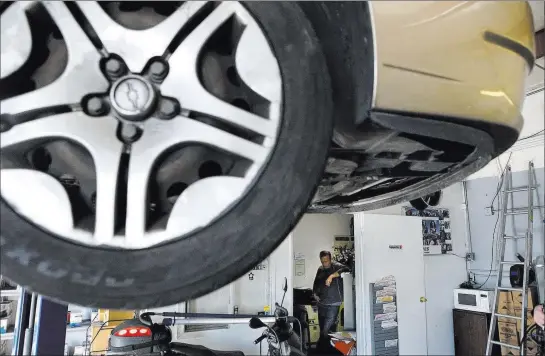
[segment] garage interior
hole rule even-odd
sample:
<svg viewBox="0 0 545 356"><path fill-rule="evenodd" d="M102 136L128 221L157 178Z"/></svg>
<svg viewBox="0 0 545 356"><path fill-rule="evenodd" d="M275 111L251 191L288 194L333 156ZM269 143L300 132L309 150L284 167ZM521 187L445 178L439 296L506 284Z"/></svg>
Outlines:
<svg viewBox="0 0 545 356"><path fill-rule="evenodd" d="M545 31L544 1L531 1L536 29L536 64L528 79L523 113L524 125L520 138L509 150L466 179L443 190L438 204L423 211L416 210L407 202L377 210L351 214L306 214L287 238L269 257L235 282L197 299L150 311L159 312L272 315L276 303L282 303L289 313L303 320L308 326L303 337L308 347L308 354L453 355L482 355L486 353L491 327L498 343L490 345L492 355L521 355L520 350L499 344L517 344L523 337L520 331L521 309L531 310L545 301L545 269L543 263L545 252L545 136L544 67ZM110 333L119 323L145 311L92 309L57 303L1 280L0 355L60 354L71 355L106 355ZM323 352L316 348L320 333L317 310L312 290L322 251L330 251L334 260L348 267L352 272L342 274L343 302L332 341L338 345ZM238 350L247 355L266 353L260 344L253 344L263 331L250 329L247 324L213 323L172 326L173 340L220 350ZM533 265L535 277L522 295L504 271L502 283L513 287L499 291L498 302L505 314L519 315L519 319L491 316L495 306L494 292L502 262L517 261L517 254L525 257L525 236L528 226L528 215L516 213L528 206L528 191L518 187L533 186L533 222L529 231L533 234L532 255L525 258ZM540 345L528 339L523 354L530 356L540 355ZM526 327L533 324L532 315L527 314ZM504 240L503 235L520 237L511 241ZM285 294L282 288L286 279L288 288ZM502 241L506 241L502 260Z"/></svg>

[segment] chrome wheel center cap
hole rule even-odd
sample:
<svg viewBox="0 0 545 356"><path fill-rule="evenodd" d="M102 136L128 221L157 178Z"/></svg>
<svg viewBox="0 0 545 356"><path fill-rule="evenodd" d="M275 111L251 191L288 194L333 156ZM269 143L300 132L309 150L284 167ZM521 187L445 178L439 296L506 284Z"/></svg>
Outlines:
<svg viewBox="0 0 545 356"><path fill-rule="evenodd" d="M112 106L119 115L127 120L136 121L140 121L146 119L153 110L157 95L152 84L142 77L135 75L129 75L123 77L116 81L112 87L110 94L110 99Z"/></svg>

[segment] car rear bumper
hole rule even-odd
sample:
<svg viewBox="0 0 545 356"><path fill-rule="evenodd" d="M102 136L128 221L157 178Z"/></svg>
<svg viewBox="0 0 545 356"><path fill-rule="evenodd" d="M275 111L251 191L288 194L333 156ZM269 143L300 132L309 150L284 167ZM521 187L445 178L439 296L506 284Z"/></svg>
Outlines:
<svg viewBox="0 0 545 356"><path fill-rule="evenodd" d="M373 96L373 108L378 110L406 112L428 116L450 117L504 126L520 131L523 122L520 113L525 95L525 80L533 65L534 55L534 30L531 10L526 2L510 2L490 1L476 2L442 1L427 2L407 1L400 7L398 2L381 1L371 3L376 58L375 67L375 86Z"/></svg>

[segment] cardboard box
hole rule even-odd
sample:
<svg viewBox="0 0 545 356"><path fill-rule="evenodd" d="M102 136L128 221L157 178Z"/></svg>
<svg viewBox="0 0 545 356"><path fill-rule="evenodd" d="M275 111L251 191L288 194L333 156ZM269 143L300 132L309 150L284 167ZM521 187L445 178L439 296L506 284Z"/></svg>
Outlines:
<svg viewBox="0 0 545 356"><path fill-rule="evenodd" d="M499 320L498 325L499 341L503 343L509 344L514 346L518 345L519 335L516 322L500 322ZM505 347L501 347L502 353L503 356L510 355L518 355L518 350L513 349Z"/></svg>
<svg viewBox="0 0 545 356"><path fill-rule="evenodd" d="M531 340L527 340L526 345L526 356L534 356L538 354L538 345L535 341Z"/></svg>
<svg viewBox="0 0 545 356"><path fill-rule="evenodd" d="M518 345L519 335L516 322L511 321L509 322L498 322L499 341L508 344L515 346ZM520 356L520 351L516 349L501 346L501 352L502 356Z"/></svg>
<svg viewBox="0 0 545 356"><path fill-rule="evenodd" d="M513 303L513 299L512 295L510 291L500 291L500 293L498 299L498 310L513 310L514 306Z"/></svg>
<svg viewBox="0 0 545 356"><path fill-rule="evenodd" d="M501 346L501 352L502 356L519 356L521 351L513 349Z"/></svg>
<svg viewBox="0 0 545 356"><path fill-rule="evenodd" d="M506 315L510 315L520 317L522 314L522 292L518 291L501 291L499 296L498 305L498 313ZM537 289L534 287L528 287L527 300L528 307L527 312L531 312L535 306L537 301ZM503 318L499 317L498 320L502 322L515 322L514 319Z"/></svg>
<svg viewBox="0 0 545 356"><path fill-rule="evenodd" d="M515 322L498 322L498 332L500 337L500 341L502 341L502 335L504 338L504 340L509 340L507 339L513 338L517 339L518 335L517 323Z"/></svg>
<svg viewBox="0 0 545 356"><path fill-rule="evenodd" d="M526 327L527 327L533 324L534 324L534 320L531 312L529 311L527 312ZM520 331L521 327L521 320L518 320L516 321L518 330Z"/></svg>
<svg viewBox="0 0 545 356"><path fill-rule="evenodd" d="M499 314L510 315L514 315L514 306L511 291L500 291L498 298L498 302L497 311ZM511 323L516 321L513 319L499 317L498 322Z"/></svg>
<svg viewBox="0 0 545 356"><path fill-rule="evenodd" d="M537 302L537 288L533 286L532 287L528 287L527 292L527 307L532 310L535 306ZM512 302L514 306L514 308L521 308L522 306L522 292L520 291L512 291L511 294L512 298Z"/></svg>

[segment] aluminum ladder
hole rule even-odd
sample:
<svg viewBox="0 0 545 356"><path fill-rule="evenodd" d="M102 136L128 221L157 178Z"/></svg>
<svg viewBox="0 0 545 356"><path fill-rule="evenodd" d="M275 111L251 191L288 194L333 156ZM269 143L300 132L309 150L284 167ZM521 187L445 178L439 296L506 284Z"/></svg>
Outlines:
<svg viewBox="0 0 545 356"><path fill-rule="evenodd" d="M527 327L527 312L528 306L527 295L530 265L532 260L533 230L533 211L535 208L533 201L533 192L537 189L537 185L534 179L535 175L533 162L529 162L528 169L528 185L524 187L513 188L511 167L507 165L502 190L502 195L503 199L502 203L500 219L500 235L499 254L500 258L497 268L498 273L495 289L494 306L492 314L487 344L486 355L491 355L494 344L515 350L519 350L521 356L525 356L526 350L526 346L524 342L521 346L504 343L494 339L497 326L498 318L512 319L521 321L520 338L523 336ZM510 292L517 291L522 292L522 307L520 316L502 314L497 312L500 292ZM524 269L523 288L517 288L501 286L504 275L504 266L524 265ZM527 215L527 227L525 236L510 236L505 234L506 220L508 215ZM525 251L524 262L516 261L505 261L505 245L508 240L516 241L525 239ZM527 192L528 198L528 204L526 208L517 208L507 209L509 196L513 203L513 193Z"/></svg>

